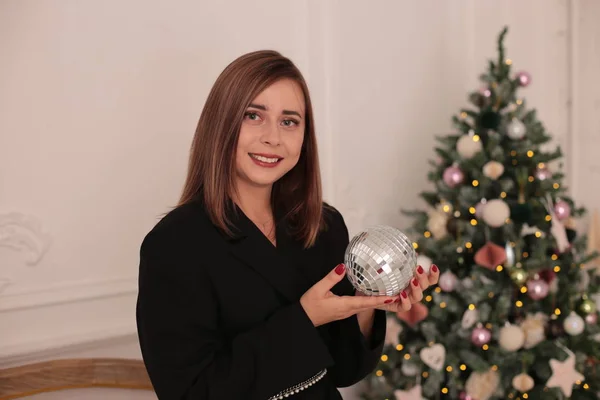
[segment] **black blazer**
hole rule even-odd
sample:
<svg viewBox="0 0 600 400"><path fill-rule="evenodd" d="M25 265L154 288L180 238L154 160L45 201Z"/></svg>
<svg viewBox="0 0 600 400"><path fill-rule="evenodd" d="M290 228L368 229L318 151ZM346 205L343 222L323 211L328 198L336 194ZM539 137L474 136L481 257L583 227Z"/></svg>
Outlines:
<svg viewBox="0 0 600 400"><path fill-rule="evenodd" d="M137 305L137 327L143 358L159 400L189 399L202 400L264 400L281 398L292 387L294 400L342 399L336 387L346 387L358 382L375 368L382 351L386 327L385 312L377 309L371 339L368 343L360 332L356 316L315 328L298 302L303 293L341 262L349 240L347 228L341 215L333 208L324 207L328 230L320 234L315 246L306 250L286 232L285 220L277 222L277 247L273 246L254 224L237 208L239 216L233 219L240 232L234 239L228 239L211 223L201 202L197 201L175 209L162 218L143 240L140 251L139 290ZM352 295L355 291L345 278L332 290L338 294Z"/></svg>

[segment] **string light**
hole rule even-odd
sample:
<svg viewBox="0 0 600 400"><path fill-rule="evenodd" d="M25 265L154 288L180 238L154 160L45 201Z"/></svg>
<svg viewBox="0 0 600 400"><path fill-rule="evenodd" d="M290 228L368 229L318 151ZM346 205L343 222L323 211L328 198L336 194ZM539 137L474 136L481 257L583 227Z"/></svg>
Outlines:
<svg viewBox="0 0 600 400"><path fill-rule="evenodd" d="M476 226L477 224L477 220L475 219L471 219L470 222L472 226Z"/></svg>
<svg viewBox="0 0 600 400"><path fill-rule="evenodd" d="M554 270L555 274L556 273L560 272L561 269L560 266L556 265L553 270Z"/></svg>
<svg viewBox="0 0 600 400"><path fill-rule="evenodd" d="M501 198L506 198L507 194L506 192L501 192L500 195Z"/></svg>
<svg viewBox="0 0 600 400"><path fill-rule="evenodd" d="M482 347L483 350L486 351L490 348L489 347L487 344L484 344Z"/></svg>
<svg viewBox="0 0 600 400"><path fill-rule="evenodd" d="M426 302L430 302L432 301L432 297L431 295L427 295L425 298Z"/></svg>
<svg viewBox="0 0 600 400"><path fill-rule="evenodd" d="M470 206L469 211L471 214L475 214L476 213L476 209L475 207L471 207Z"/></svg>
<svg viewBox="0 0 600 400"><path fill-rule="evenodd" d="M558 183L554 183L553 186L554 189L559 189L560 185Z"/></svg>
<svg viewBox="0 0 600 400"><path fill-rule="evenodd" d="M527 292L527 288L524 286L522 286L520 290L521 293L525 294Z"/></svg>
<svg viewBox="0 0 600 400"><path fill-rule="evenodd" d="M552 218L551 219L551 215L546 215L545 220L548 222L550 222Z"/></svg>
<svg viewBox="0 0 600 400"><path fill-rule="evenodd" d="M488 296L490 299L494 297L494 292L490 292L489 291Z"/></svg>
<svg viewBox="0 0 600 400"><path fill-rule="evenodd" d="M402 351L404 347L402 344L398 344L396 347L397 352L398 351Z"/></svg>
<svg viewBox="0 0 600 400"><path fill-rule="evenodd" d="M515 304L517 308L521 308L523 305L522 301L518 300Z"/></svg>
<svg viewBox="0 0 600 400"><path fill-rule="evenodd" d="M431 237L431 232L427 231L424 232L424 237L427 238Z"/></svg>
<svg viewBox="0 0 600 400"><path fill-rule="evenodd" d="M441 389L441 391L443 394L447 394L448 392L448 388L445 387Z"/></svg>
<svg viewBox="0 0 600 400"><path fill-rule="evenodd" d="M461 371L465 371L467 368L467 367L465 364L461 364L459 368L460 368Z"/></svg>
<svg viewBox="0 0 600 400"><path fill-rule="evenodd" d="M528 180L530 183L534 181L534 177L533 176L529 176L528 179Z"/></svg>
<svg viewBox="0 0 600 400"><path fill-rule="evenodd" d="M528 150L527 153L526 153L529 158L532 158L534 156L534 152L532 150Z"/></svg>
<svg viewBox="0 0 600 400"><path fill-rule="evenodd" d="M509 58L505 60L505 64L508 65L512 65L512 60Z"/></svg>
<svg viewBox="0 0 600 400"><path fill-rule="evenodd" d="M536 230L535 235L537 238L541 237L541 235L542 235L540 231L537 231Z"/></svg>
<svg viewBox="0 0 600 400"><path fill-rule="evenodd" d="M503 269L502 265L498 265L496 268L497 273L498 272L501 272Z"/></svg>
<svg viewBox="0 0 600 400"><path fill-rule="evenodd" d="M467 117L467 113L465 112L461 112L460 114L460 118L462 119L466 119Z"/></svg>
<svg viewBox="0 0 600 400"><path fill-rule="evenodd" d="M517 105L521 105L523 104L523 100L521 99L517 99L516 102Z"/></svg>
<svg viewBox="0 0 600 400"><path fill-rule="evenodd" d="M476 133L472 138L473 141L476 142L480 140L480 138Z"/></svg>
<svg viewBox="0 0 600 400"><path fill-rule="evenodd" d="M472 182L472 186L477 187L479 184L478 180L473 180Z"/></svg>
<svg viewBox="0 0 600 400"><path fill-rule="evenodd" d="M438 286L433 290L437 293L441 293L442 289Z"/></svg>
<svg viewBox="0 0 600 400"><path fill-rule="evenodd" d="M554 314L558 316L559 315L561 314L561 310L558 308L557 307L554 311Z"/></svg>
<svg viewBox="0 0 600 400"><path fill-rule="evenodd" d="M388 360L388 356L384 354L381 356L381 361L386 362Z"/></svg>
<svg viewBox="0 0 600 400"><path fill-rule="evenodd" d="M474 304L469 304L468 309L470 310L474 310L476 308Z"/></svg>
<svg viewBox="0 0 600 400"><path fill-rule="evenodd" d="M470 242L466 242L465 245L466 248L469 249L472 247L472 243Z"/></svg>
<svg viewBox="0 0 600 400"><path fill-rule="evenodd" d="M452 372L453 369L452 366L447 366L446 369L447 372Z"/></svg>
<svg viewBox="0 0 600 400"><path fill-rule="evenodd" d="M441 302L440 304L440 308L446 308L447 305L446 302Z"/></svg>
<svg viewBox="0 0 600 400"><path fill-rule="evenodd" d="M552 254L551 258L552 260L556 260L558 259L558 255L556 254Z"/></svg>
<svg viewBox="0 0 600 400"><path fill-rule="evenodd" d="M422 377L425 378L427 378L429 374L427 373L429 372L425 371L422 373Z"/></svg>
<svg viewBox="0 0 600 400"><path fill-rule="evenodd" d="M379 377L383 376L383 371L381 370L377 370L376 373L377 376Z"/></svg>
<svg viewBox="0 0 600 400"><path fill-rule="evenodd" d="M404 359L407 360L409 360L411 358L410 353L409 355L408 353L404 355Z"/></svg>
<svg viewBox="0 0 600 400"><path fill-rule="evenodd" d="M418 247L418 244L415 242L412 243L414 249L418 249L419 245Z"/></svg>

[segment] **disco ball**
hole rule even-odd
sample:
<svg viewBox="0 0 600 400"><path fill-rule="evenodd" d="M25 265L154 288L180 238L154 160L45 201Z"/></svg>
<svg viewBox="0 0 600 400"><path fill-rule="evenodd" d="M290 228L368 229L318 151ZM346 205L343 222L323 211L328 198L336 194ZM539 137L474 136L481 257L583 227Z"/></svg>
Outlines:
<svg viewBox="0 0 600 400"><path fill-rule="evenodd" d="M366 295L384 296L396 296L407 287L413 277L417 266L416 253L411 242L405 234L393 227L378 225L367 229L352 238L345 252L345 262L348 278L356 290Z"/></svg>

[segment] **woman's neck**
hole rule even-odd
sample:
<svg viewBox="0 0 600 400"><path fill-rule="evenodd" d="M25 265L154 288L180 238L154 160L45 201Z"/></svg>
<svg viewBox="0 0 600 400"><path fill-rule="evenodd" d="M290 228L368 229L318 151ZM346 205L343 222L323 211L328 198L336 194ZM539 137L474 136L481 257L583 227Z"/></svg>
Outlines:
<svg viewBox="0 0 600 400"><path fill-rule="evenodd" d="M251 220L261 222L273 219L273 213L271 203L271 194L272 186L264 187L259 187L242 184L238 184L237 188L237 192L234 196L234 201Z"/></svg>

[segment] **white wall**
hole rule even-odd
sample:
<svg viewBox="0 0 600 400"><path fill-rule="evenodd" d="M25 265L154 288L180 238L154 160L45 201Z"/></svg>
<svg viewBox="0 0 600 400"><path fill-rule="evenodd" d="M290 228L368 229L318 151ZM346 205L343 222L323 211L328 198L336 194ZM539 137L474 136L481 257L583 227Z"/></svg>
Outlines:
<svg viewBox="0 0 600 400"><path fill-rule="evenodd" d="M600 101L595 71L600 68L595 20L600 11L594 0L573 3L563 0L482 2L473 0L459 2L382 0L375 2L339 0L197 2L142 1L6 0L0 2L0 185L0 366L66 354L52 349L114 338L128 340L130 353L138 356L135 340L134 307L139 243L161 214L176 202L185 174L188 149L203 102L215 78L229 61L245 52L261 48L275 48L293 59L305 74L311 88L316 109L326 197L342 211L352 232L372 223L406 224L398 208L418 206L417 193L426 187L427 159L433 157L433 135L451 132L450 117L467 103L467 92L478 86L477 78L496 51L496 36L506 23L511 27L505 44L516 68L530 71L534 83L522 93L567 153L568 181L576 198L588 207L600 207L596 187L587 183L600 172L590 138L598 138ZM107 344L93 354L122 354L121 349Z"/></svg>

